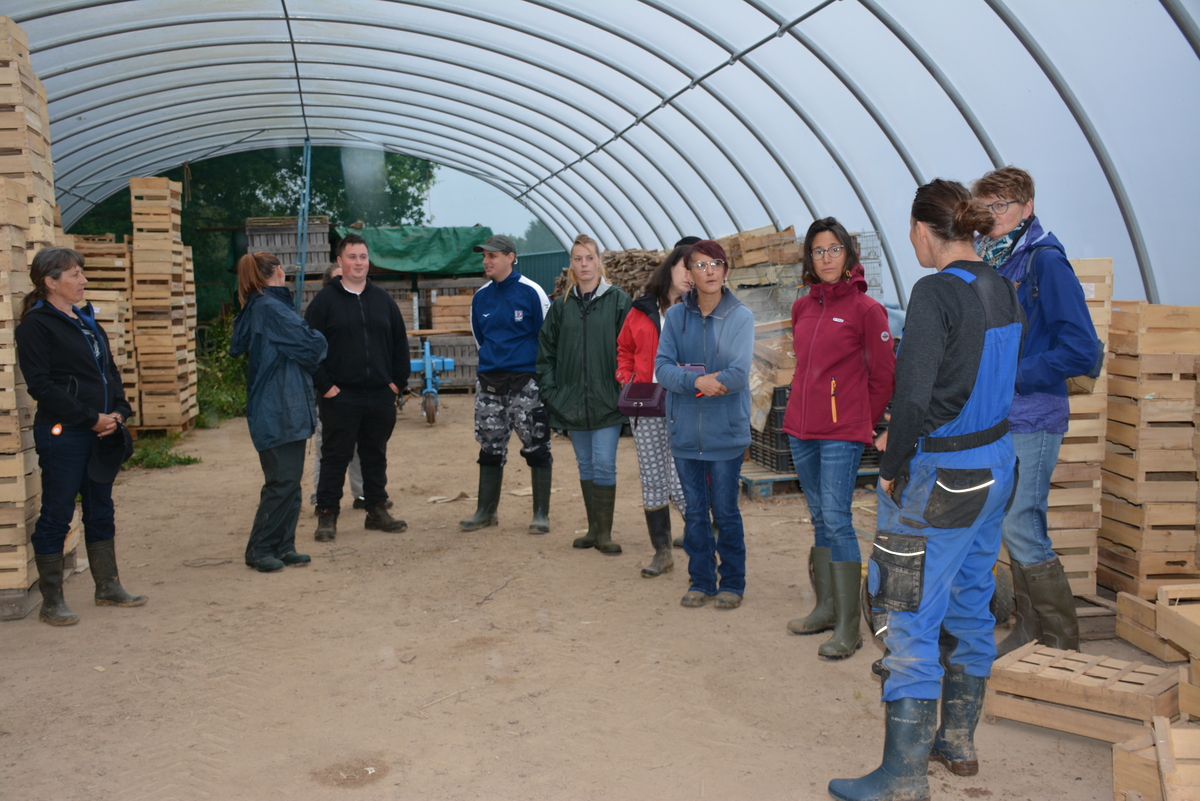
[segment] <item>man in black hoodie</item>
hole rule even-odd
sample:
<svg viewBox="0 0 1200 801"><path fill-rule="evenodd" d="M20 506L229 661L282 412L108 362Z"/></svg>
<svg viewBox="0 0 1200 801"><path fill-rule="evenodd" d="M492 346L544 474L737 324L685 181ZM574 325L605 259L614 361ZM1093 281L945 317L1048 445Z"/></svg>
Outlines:
<svg viewBox="0 0 1200 801"><path fill-rule="evenodd" d="M350 233L337 245L336 259L343 272L341 279L334 279L313 298L305 314L306 322L328 340L328 355L314 376L323 435L320 478L317 490L318 523L316 541L333 541L347 467L357 448L362 468L367 528L393 532L406 530L406 522L393 518L388 511L386 448L396 421L396 398L408 382L410 370L408 339L399 308L389 294L368 280L369 258L365 239Z"/></svg>

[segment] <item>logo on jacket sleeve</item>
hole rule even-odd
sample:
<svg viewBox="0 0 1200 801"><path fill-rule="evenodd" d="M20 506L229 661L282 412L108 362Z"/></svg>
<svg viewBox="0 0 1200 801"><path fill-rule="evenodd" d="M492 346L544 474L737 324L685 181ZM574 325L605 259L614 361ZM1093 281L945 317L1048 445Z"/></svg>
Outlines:
<svg viewBox="0 0 1200 801"><path fill-rule="evenodd" d="M890 333L887 331L882 331L880 335L882 341L887 342L890 338Z"/></svg>
<svg viewBox="0 0 1200 801"><path fill-rule="evenodd" d="M520 322L524 319L524 310L517 309L519 310L515 310L515 321Z"/></svg>

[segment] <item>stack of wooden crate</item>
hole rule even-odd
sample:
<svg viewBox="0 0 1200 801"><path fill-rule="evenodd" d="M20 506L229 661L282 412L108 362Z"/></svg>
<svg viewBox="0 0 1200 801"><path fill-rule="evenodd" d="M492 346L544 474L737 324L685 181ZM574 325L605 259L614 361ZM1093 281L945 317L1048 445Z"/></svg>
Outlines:
<svg viewBox="0 0 1200 801"><path fill-rule="evenodd" d="M1106 452L1103 464L1102 522L1099 543L1099 582L1107 587L1151 600L1162 585L1200 580L1196 562L1197 534L1197 464L1194 450L1196 399L1196 354L1200 352L1200 308L1117 301L1113 305Z"/></svg>
<svg viewBox="0 0 1200 801"><path fill-rule="evenodd" d="M777 231L773 225L741 232L717 240L725 250L730 262L730 268L735 269L770 263L779 264L791 264L799 262L801 258L800 244L796 237L794 226L790 226L782 231Z"/></svg>
<svg viewBox="0 0 1200 801"><path fill-rule="evenodd" d="M85 257L84 273L87 279L86 299L92 303L98 320L107 334L115 364L122 373L125 391L132 408L129 424L137 426L138 401L136 361L134 354L131 301L132 278L130 244L116 241L115 234L99 235L76 235L70 244Z"/></svg>
<svg viewBox="0 0 1200 801"><path fill-rule="evenodd" d="M474 291L469 287L454 294L432 290L430 299L431 309L431 327L436 330L459 329L471 329L470 315Z"/></svg>
<svg viewBox="0 0 1200 801"><path fill-rule="evenodd" d="M130 181L133 222L132 298L134 338L140 394L139 429L188 430L197 415L194 325L189 327L187 287L190 281L181 234L181 184L162 178L134 178Z"/></svg>

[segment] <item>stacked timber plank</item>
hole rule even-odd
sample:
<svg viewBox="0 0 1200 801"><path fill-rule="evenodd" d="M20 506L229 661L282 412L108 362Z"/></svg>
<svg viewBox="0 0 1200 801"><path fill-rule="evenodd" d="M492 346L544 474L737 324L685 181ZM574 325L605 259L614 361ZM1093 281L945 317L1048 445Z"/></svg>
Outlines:
<svg viewBox="0 0 1200 801"><path fill-rule="evenodd" d="M194 323L194 283L180 235L181 217L181 184L162 178L133 178L130 183L134 234L132 268L133 290L132 297L134 338L140 395L138 429L188 430L197 416ZM191 295L186 294L190 283L193 290Z"/></svg>
<svg viewBox="0 0 1200 801"><path fill-rule="evenodd" d="M793 264L801 261L801 247L793 226L777 232L773 225L742 232L717 240L725 250L729 258L731 270L763 264Z"/></svg>
<svg viewBox="0 0 1200 801"><path fill-rule="evenodd" d="M990 717L1010 719L1115 743L1140 735L1156 716L1172 719L1179 716L1179 674L1175 668L1153 666L1106 657L1050 648L1033 642L1015 650L995 661L986 692L985 713Z"/></svg>
<svg viewBox="0 0 1200 801"><path fill-rule="evenodd" d="M668 251L630 249L619 251L605 251L600 255L605 267L606 279L609 283L619 287L634 299L643 293L646 282L662 259L666 257ZM557 278L555 284L555 297L562 296L568 287L567 279L568 265Z"/></svg>
<svg viewBox="0 0 1200 801"><path fill-rule="evenodd" d="M84 273L87 278L86 297L93 305L97 318L107 334L115 364L122 373L126 396L133 408L129 423L136 426L139 405L133 339L131 299L132 278L130 244L117 241L114 234L98 235L78 235L73 237L73 247L83 255L85 260Z"/></svg>
<svg viewBox="0 0 1200 801"><path fill-rule="evenodd" d="M431 328L435 330L462 329L467 329L471 327L470 316L474 290L468 287L456 292L446 291L430 290L430 300Z"/></svg>
<svg viewBox="0 0 1200 801"><path fill-rule="evenodd" d="M1197 534L1197 467L1194 446L1196 430L1196 354L1200 352L1200 308L1114 301L1110 342L1107 441L1102 480L1103 490L1098 579L1103 586L1149 599L1155 598L1158 587L1200 580L1196 562Z"/></svg>

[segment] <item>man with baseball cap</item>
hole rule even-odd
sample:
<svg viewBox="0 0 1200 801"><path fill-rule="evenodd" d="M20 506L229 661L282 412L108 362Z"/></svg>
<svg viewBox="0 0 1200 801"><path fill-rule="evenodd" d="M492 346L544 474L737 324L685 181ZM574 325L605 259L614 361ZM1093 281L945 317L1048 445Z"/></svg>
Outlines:
<svg viewBox="0 0 1200 801"><path fill-rule="evenodd" d="M552 461L548 412L542 404L535 376L538 336L551 302L540 286L514 269L517 260L514 242L505 235L493 235L473 251L481 253L485 275L491 280L474 294L471 309L471 327L478 347L479 357L475 401L475 436L480 445L478 506L473 516L460 522L462 529L469 532L498 524L497 512L510 435L515 430L523 446L520 452L531 469L533 492L533 518L528 530L532 535L549 533L548 511L551 488Z"/></svg>

